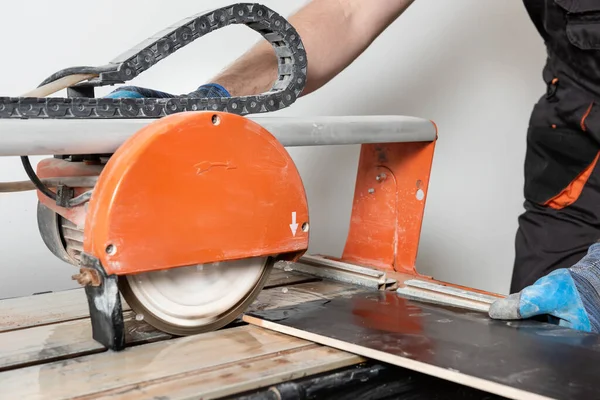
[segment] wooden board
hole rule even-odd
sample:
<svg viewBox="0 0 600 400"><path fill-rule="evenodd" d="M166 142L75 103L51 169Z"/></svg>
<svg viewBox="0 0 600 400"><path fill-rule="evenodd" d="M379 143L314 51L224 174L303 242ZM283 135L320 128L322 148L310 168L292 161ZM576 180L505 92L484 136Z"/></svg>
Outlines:
<svg viewBox="0 0 600 400"><path fill-rule="evenodd" d="M89 317L89 313L86 296L83 289L75 289L57 292L0 300L0 332L49 324L56 322L74 320ZM130 309L124 306L125 310Z"/></svg>
<svg viewBox="0 0 600 400"><path fill-rule="evenodd" d="M323 346L308 345L299 348L273 353L240 362L224 364L212 369L200 369L190 373L148 381L95 395L94 399L116 400L147 399L207 399L218 398L269 386L306 376L316 374L364 362L363 358L352 354Z"/></svg>
<svg viewBox="0 0 600 400"><path fill-rule="evenodd" d="M76 74L74 75L70 75L56 80L45 85L32 90L20 96L21 97L45 97L74 85L81 82L91 79L99 75L93 74Z"/></svg>
<svg viewBox="0 0 600 400"><path fill-rule="evenodd" d="M28 328L0 333L0 371L89 354L102 352L107 350L92 338L92 334L90 321L88 317L79 319L50 324L45 324ZM362 288L330 282L319 281L274 288L263 290L255 302L249 307L249 311L268 309L315 300L332 298L343 295L349 295L363 290ZM126 311L124 317L126 332L126 341L128 346L137 345L171 338L171 336L155 329L144 322L135 320L133 311ZM62 305L64 298L60 296L55 296Z"/></svg>
<svg viewBox="0 0 600 400"><path fill-rule="evenodd" d="M269 356L274 356L301 350L314 350L319 348L309 342L250 326L243 326L225 330L132 347L118 353L108 352L80 357L6 372L0 374L0 387L4 393L15 399L68 399L81 396L99 395L108 392L115 394L134 389L140 385L152 386L152 390L161 391L156 385L160 379L172 383L176 380L193 380L192 375L237 367L253 370L253 362L263 360ZM353 357L337 351L328 353L333 357L324 363L312 363L311 368L320 368L315 364L340 363L344 364L361 361L357 356ZM212 392L217 389L213 381ZM299 357L302 362L307 358Z"/></svg>
<svg viewBox="0 0 600 400"><path fill-rule="evenodd" d="M341 297L328 301L317 301L269 310L250 312L243 318L246 322L272 330L413 370L512 399L588 399L600 397L597 371L600 364L600 336L531 321L493 321L483 313L409 301L392 292L359 293L349 297Z"/></svg>
<svg viewBox="0 0 600 400"><path fill-rule="evenodd" d="M74 320L0 333L0 371L44 363L84 355L103 352L107 349L92 338L92 330L89 318ZM167 334L159 331L144 322L138 321L134 318L133 312L129 311L124 313L124 318L126 329L126 341L128 345L137 345L172 338Z"/></svg>

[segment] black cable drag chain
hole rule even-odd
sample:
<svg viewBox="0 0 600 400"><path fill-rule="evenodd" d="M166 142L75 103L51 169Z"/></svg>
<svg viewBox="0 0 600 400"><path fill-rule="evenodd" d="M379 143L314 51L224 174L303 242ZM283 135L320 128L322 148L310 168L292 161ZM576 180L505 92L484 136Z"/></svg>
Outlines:
<svg viewBox="0 0 600 400"><path fill-rule="evenodd" d="M269 92L261 94L228 98L199 98L192 93L173 98L111 99L88 97L55 98L0 97L0 118L55 119L125 119L156 118L180 112L205 110L220 111L241 115L271 112L287 107L294 103L305 86L307 64L306 53L298 33L285 19L274 11L262 5L253 3L239 3L189 17L151 37L104 66L98 67L73 67L62 70L47 78L40 86L74 74L95 74L99 76L75 87L112 85L129 81L178 50L204 35L233 24L243 24L259 33L272 45L278 60L278 78Z"/></svg>

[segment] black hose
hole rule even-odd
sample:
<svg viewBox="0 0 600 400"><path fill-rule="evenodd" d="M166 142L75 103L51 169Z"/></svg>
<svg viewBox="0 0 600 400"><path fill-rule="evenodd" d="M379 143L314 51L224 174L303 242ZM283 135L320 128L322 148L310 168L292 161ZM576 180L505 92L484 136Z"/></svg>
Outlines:
<svg viewBox="0 0 600 400"><path fill-rule="evenodd" d="M29 178L38 190L48 197L55 201L56 201L56 194L49 189L38 177L33 169L29 160L28 156L20 156L24 168Z"/></svg>

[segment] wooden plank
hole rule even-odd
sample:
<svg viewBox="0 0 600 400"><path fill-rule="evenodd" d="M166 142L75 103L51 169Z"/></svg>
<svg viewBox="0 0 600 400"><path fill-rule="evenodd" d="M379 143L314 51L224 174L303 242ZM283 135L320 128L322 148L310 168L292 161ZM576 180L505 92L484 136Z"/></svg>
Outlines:
<svg viewBox="0 0 600 400"><path fill-rule="evenodd" d="M80 319L89 317L89 311L84 290L79 288L64 291L0 300L0 332ZM316 279L303 274L292 272L288 272L278 268L274 268L265 286L267 288L304 282L313 281ZM129 306L121 296L124 311L130 310Z"/></svg>
<svg viewBox="0 0 600 400"><path fill-rule="evenodd" d="M100 400L166 399L172 400L195 399L213 399L262 388L295 379L357 364L365 361L365 359L349 353L326 347L311 345L289 351L270 354L265 357L258 357L239 363L226 364L212 369L200 369L193 372L128 386L102 393L95 394L89 397Z"/></svg>
<svg viewBox="0 0 600 400"><path fill-rule="evenodd" d="M72 75L69 75L56 80L45 85L32 90L22 95L21 97L45 97L76 84L93 78L99 76L96 74L76 74Z"/></svg>
<svg viewBox="0 0 600 400"><path fill-rule="evenodd" d="M84 290L79 288L69 290L35 295L23 297L0 300L0 332L49 324L58 322L74 320L89 317L89 313L86 296ZM124 309L129 310L128 305L124 304Z"/></svg>
<svg viewBox="0 0 600 400"><path fill-rule="evenodd" d="M60 322L70 321L85 318L89 318L89 311L84 289L77 288L69 290L1 300L0 303L0 332L4 332L13 330L45 325ZM124 311L129 311L130 307L121 296Z"/></svg>
<svg viewBox="0 0 600 400"><path fill-rule="evenodd" d="M90 395L123 387L128 387L173 376L181 376L200 370L205 370L227 364L241 364L256 357L269 356L311 345L303 340L250 326L243 326L225 330L131 347L119 352L106 352L0 373L0 387L4 393L15 399L49 399L58 400Z"/></svg>
<svg viewBox="0 0 600 400"><path fill-rule="evenodd" d="M14 369L20 367L89 354L102 352L107 350L92 338L91 324L89 318L81 319L4 332L0 333L0 370ZM264 289L256 301L249 307L249 311L270 309L293 304L351 294L363 289L352 286L331 282L320 281L300 284L283 288ZM133 312L124 312L124 317L127 335L126 340L128 345L136 345L147 342L169 339L171 336L155 329L144 322L135 320Z"/></svg>
<svg viewBox="0 0 600 400"><path fill-rule="evenodd" d="M88 318L0 333L0 371L44 363L84 355L103 352L107 349L92 338L92 331L90 322ZM130 346L172 338L169 334L157 330L146 323L135 319L133 311L126 311L124 317L126 336L126 343Z"/></svg>
<svg viewBox="0 0 600 400"><path fill-rule="evenodd" d="M493 321L483 313L407 300L392 292L380 292L373 294L358 293L350 298L339 297L328 302L312 302L265 311L251 312L243 318L246 322L269 329L409 369L512 399L569 399L598 398L597 367L600 363L600 336L533 321Z"/></svg>

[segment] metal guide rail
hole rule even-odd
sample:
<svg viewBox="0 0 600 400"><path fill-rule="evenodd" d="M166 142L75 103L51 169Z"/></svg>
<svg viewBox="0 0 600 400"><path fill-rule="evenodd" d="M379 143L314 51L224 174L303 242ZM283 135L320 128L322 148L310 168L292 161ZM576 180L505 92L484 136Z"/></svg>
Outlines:
<svg viewBox="0 0 600 400"><path fill-rule="evenodd" d="M389 115L391 116L366 116L310 117L282 117L250 116L246 117L260 124L278 139L286 147L305 146L367 144L373 143L422 142L435 141L437 133L435 125L429 120L414 117ZM124 143L127 139L145 126L156 120L149 119L121 120L20 120L16 119L0 120L0 156L44 155L53 154L101 154L112 153Z"/></svg>
<svg viewBox="0 0 600 400"><path fill-rule="evenodd" d="M50 76L40 86L46 85L66 77L78 74L88 74L96 77L86 82L75 86L76 92L88 95L66 98L0 97L0 118L57 119L106 119L155 118L186 111L208 110L221 111L242 115L275 111L293 104L305 86L307 61L303 44L296 30L280 15L263 5L250 3L240 3L204 12L183 20L141 43L104 66L96 67L73 67L62 70ZM205 35L233 24L243 24L257 32L272 45L278 60L278 77L270 91L261 94L227 98L202 98L195 92L173 98L113 99L92 98L94 86L112 85L129 81L186 45Z"/></svg>

